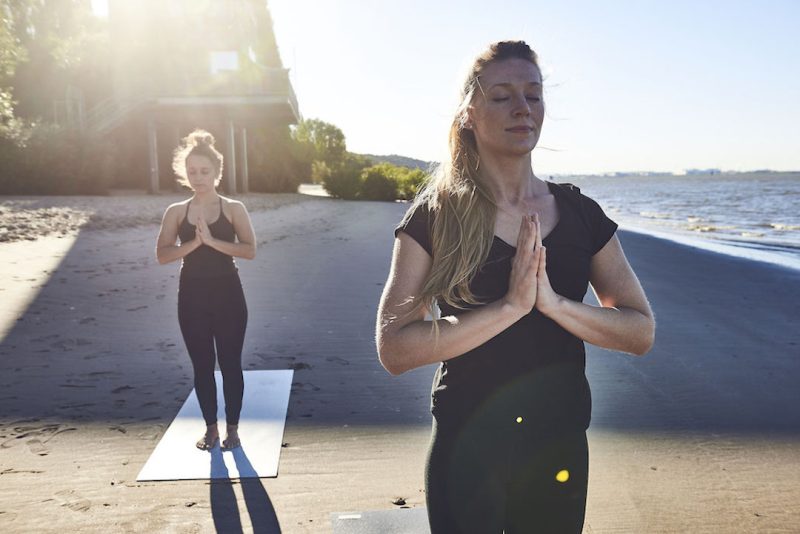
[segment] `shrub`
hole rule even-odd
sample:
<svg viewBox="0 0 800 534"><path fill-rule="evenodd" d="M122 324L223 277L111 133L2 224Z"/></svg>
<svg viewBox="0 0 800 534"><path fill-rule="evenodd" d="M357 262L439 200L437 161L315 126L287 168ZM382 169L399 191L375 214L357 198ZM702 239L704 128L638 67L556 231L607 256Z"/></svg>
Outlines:
<svg viewBox="0 0 800 534"><path fill-rule="evenodd" d="M51 125L36 125L23 147L3 140L0 155L3 159L0 177L0 193L7 194L106 194L114 174L115 152L113 144L98 135Z"/></svg>
<svg viewBox="0 0 800 534"><path fill-rule="evenodd" d="M396 167L385 163L366 168L362 171L359 197L367 200L388 201L392 201L397 198L398 190L398 182L396 178Z"/></svg>
<svg viewBox="0 0 800 534"><path fill-rule="evenodd" d="M331 169L330 173L323 183L325 189L332 197L352 200L358 197L361 187L361 173L364 168L368 166L368 161L364 157L348 153L341 164Z"/></svg>
<svg viewBox="0 0 800 534"><path fill-rule="evenodd" d="M398 180L398 193L397 198L403 200L412 200L422 186L428 180L428 174L420 169L409 169L403 168Z"/></svg>

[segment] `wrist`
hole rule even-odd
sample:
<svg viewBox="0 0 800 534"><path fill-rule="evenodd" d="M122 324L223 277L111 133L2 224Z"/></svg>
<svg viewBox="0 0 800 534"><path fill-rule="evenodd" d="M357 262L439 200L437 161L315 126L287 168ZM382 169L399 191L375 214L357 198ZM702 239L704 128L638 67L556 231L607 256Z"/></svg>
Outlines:
<svg viewBox="0 0 800 534"><path fill-rule="evenodd" d="M542 314L551 319L555 319L562 311L566 303L566 299L560 295L554 293L554 298L549 301L543 303L539 306L536 307Z"/></svg>
<svg viewBox="0 0 800 534"><path fill-rule="evenodd" d="M500 309L503 315L510 318L515 322L522 318L530 312L530 310L526 310L522 307L518 305L514 304L505 297L500 301Z"/></svg>

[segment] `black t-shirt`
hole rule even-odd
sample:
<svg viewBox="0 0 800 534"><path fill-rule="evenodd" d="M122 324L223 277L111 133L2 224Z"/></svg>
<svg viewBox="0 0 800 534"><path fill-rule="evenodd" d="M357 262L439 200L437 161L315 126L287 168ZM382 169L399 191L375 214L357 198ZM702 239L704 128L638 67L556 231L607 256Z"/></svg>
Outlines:
<svg viewBox="0 0 800 534"><path fill-rule="evenodd" d="M480 411L488 411L501 419L522 417L529 427L539 432L588 428L592 403L585 375L585 352L583 342L535 309L512 326L471 351L442 363L436 373L432 393L432 412L439 422L460 421ZM555 198L559 213L559 222L542 242L547 248L547 273L554 291L570 300L581 301L588 289L591 258L611 239L617 228L595 201L582 194L575 185L547 183ZM517 249L495 235L487 259L470 284L471 290L482 303L474 308L501 299L507 292L512 260ZM412 237L432 256L431 229L435 215L424 206L418 206L406 222L395 229L395 237L401 230ZM443 316L458 315L467 311L439 303Z"/></svg>

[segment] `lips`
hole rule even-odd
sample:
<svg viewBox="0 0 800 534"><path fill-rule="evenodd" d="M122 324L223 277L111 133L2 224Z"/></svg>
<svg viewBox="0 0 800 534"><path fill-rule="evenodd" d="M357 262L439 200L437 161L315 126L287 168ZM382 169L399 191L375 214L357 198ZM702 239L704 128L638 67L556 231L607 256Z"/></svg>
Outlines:
<svg viewBox="0 0 800 534"><path fill-rule="evenodd" d="M517 126L510 128L508 128L505 130L514 133L529 133L533 131L533 128L526 126Z"/></svg>

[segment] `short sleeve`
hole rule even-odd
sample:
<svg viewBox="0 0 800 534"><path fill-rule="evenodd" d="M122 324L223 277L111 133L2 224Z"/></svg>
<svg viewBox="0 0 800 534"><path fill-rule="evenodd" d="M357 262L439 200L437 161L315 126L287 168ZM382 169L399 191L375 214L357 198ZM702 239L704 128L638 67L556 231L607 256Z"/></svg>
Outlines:
<svg viewBox="0 0 800 534"><path fill-rule="evenodd" d="M593 255L600 251L608 242L612 238L618 227L617 223L608 217L598 203L587 196L581 194L584 213L590 229Z"/></svg>
<svg viewBox="0 0 800 534"><path fill-rule="evenodd" d="M412 207L413 211L406 215L401 223L396 226L394 230L395 238L400 232L404 232L418 242L428 254L432 256L431 235L432 223L431 214L426 205L422 204Z"/></svg>

